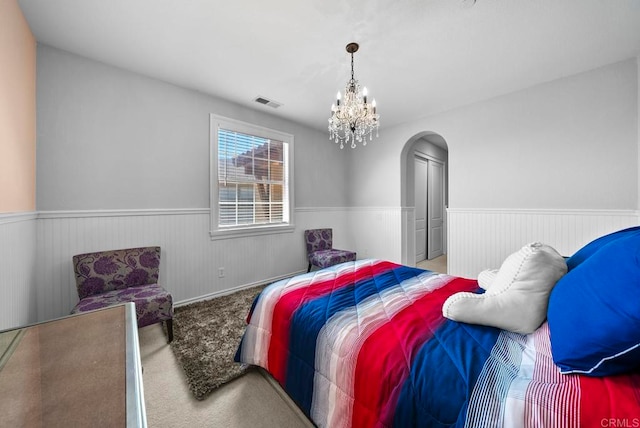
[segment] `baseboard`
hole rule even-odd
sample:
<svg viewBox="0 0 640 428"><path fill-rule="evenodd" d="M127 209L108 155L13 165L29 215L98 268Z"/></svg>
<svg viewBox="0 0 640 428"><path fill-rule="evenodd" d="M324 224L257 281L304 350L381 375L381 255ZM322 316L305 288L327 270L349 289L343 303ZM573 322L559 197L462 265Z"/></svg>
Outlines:
<svg viewBox="0 0 640 428"><path fill-rule="evenodd" d="M302 270L296 272L262 280L246 284L223 290L192 298L174 302L174 307L178 307L187 305L193 303L223 296L246 289L265 284L270 284L277 281L295 276L307 272Z"/></svg>

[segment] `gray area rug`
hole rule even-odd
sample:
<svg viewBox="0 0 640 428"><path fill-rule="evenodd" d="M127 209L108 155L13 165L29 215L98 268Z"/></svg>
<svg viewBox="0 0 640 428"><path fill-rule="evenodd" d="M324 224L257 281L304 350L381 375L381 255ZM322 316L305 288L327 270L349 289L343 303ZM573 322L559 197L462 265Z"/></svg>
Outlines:
<svg viewBox="0 0 640 428"><path fill-rule="evenodd" d="M198 400L203 400L218 387L244 374L248 368L233 361L237 349L246 325L246 318L254 298L266 286L262 285L243 290L227 295L175 308L174 313L174 338L171 347L186 375L190 390Z"/></svg>

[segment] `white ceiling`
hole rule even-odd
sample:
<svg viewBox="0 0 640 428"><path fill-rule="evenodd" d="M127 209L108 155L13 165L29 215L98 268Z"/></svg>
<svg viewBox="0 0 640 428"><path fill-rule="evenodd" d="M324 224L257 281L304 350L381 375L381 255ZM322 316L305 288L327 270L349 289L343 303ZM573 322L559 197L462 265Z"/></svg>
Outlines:
<svg viewBox="0 0 640 428"><path fill-rule="evenodd" d="M18 0L38 42L222 98L325 130L333 96L344 88L350 74L350 58L344 48L349 41L359 42L361 48L355 55L355 76L377 101L382 128L640 55L640 0L476 0L403 0L269 0ZM252 101L259 95L284 104L276 110Z"/></svg>

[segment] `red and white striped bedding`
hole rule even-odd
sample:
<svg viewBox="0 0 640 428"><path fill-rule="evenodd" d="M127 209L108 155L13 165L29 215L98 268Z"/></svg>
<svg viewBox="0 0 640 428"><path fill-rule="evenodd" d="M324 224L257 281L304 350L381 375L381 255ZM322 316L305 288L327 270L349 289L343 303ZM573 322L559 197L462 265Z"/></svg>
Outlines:
<svg viewBox="0 0 640 428"><path fill-rule="evenodd" d="M321 427L501 427L640 427L640 372L599 378L575 374L562 375L552 361L548 328L546 323L531 335L522 335L493 328L460 323L442 317L442 303L453 293L478 289L475 281L431 272L376 260L359 260L277 282L267 287L257 299L250 315L249 323L236 357L238 361L263 367L277 380L311 420Z"/></svg>

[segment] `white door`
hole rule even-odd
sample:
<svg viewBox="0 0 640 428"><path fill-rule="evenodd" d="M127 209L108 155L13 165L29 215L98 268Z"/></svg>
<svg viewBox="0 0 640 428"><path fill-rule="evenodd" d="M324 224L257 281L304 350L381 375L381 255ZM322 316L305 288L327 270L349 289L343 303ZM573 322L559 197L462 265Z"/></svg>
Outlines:
<svg viewBox="0 0 640 428"><path fill-rule="evenodd" d="M414 165L415 173L415 223L416 263L427 259L427 196L428 166L427 161L421 158L415 157Z"/></svg>
<svg viewBox="0 0 640 428"><path fill-rule="evenodd" d="M428 165L428 181L427 236L427 258L432 259L443 254L445 202L444 193L444 165L439 162L429 160Z"/></svg>

